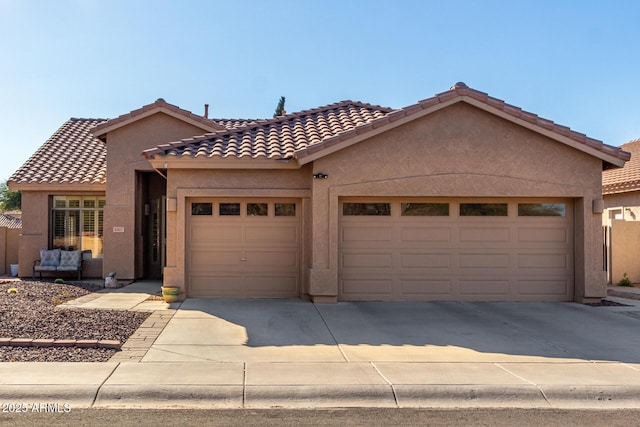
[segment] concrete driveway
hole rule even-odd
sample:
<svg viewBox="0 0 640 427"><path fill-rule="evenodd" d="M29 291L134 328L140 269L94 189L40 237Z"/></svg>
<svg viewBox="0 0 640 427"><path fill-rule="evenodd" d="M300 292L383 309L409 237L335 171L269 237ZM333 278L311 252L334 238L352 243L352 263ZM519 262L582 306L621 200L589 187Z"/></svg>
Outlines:
<svg viewBox="0 0 640 427"><path fill-rule="evenodd" d="M571 303L474 303L452 302L346 302L330 305L318 305L298 300L254 299L208 299L192 298L184 301L143 358L142 362L418 362L534 362L611 361L640 364L640 306L620 307L592 307Z"/></svg>

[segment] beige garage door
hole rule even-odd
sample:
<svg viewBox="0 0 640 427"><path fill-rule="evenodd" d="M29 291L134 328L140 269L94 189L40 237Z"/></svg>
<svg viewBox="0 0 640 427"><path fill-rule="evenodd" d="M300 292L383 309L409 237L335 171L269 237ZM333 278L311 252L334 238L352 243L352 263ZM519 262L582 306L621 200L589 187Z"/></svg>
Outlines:
<svg viewBox="0 0 640 427"><path fill-rule="evenodd" d="M440 200L396 199L390 200L346 199L340 201L339 256L340 300L465 300L488 301L567 301L573 299L573 218L571 201L554 199L496 200L480 200L470 199Z"/></svg>
<svg viewBox="0 0 640 427"><path fill-rule="evenodd" d="M188 229L187 244L187 261L188 295L194 297L298 297L300 263L300 215L297 202L289 200L246 200L192 199L187 202Z"/></svg>

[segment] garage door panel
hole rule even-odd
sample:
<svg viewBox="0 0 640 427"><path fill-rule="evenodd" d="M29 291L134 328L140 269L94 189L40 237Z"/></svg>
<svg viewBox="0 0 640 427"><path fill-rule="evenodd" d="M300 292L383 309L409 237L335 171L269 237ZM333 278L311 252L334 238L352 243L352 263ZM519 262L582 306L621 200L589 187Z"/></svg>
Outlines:
<svg viewBox="0 0 640 427"><path fill-rule="evenodd" d="M484 244L491 242L510 242L510 229L507 227L494 227L490 228L482 227L462 227L460 230L460 242L481 242Z"/></svg>
<svg viewBox="0 0 640 427"><path fill-rule="evenodd" d="M391 226L383 227L385 226L377 227L355 226L343 230L342 237L342 242L369 242L373 241L388 242L392 241L393 231Z"/></svg>
<svg viewBox="0 0 640 427"><path fill-rule="evenodd" d="M348 279L343 280L343 294L348 295L355 296L359 295L363 297L370 296L390 295L393 283L392 279L384 279L380 280L370 279L368 280Z"/></svg>
<svg viewBox="0 0 640 427"><path fill-rule="evenodd" d="M214 287L218 296L242 296L242 280L235 276L213 275L200 276L196 274L190 276L190 295L195 297L210 296L212 287Z"/></svg>
<svg viewBox="0 0 640 427"><path fill-rule="evenodd" d="M251 250L246 252L246 261L250 269L258 268L262 271L267 270L283 270L290 271L298 265L298 256L297 251L293 250L289 251L278 250L268 251Z"/></svg>
<svg viewBox="0 0 640 427"><path fill-rule="evenodd" d="M424 227L408 226L400 228L400 237L402 242L437 242L450 243L452 239L452 231L447 224L441 228L431 227Z"/></svg>
<svg viewBox="0 0 640 427"><path fill-rule="evenodd" d="M475 280L473 279L464 279L459 281L459 290L461 295L509 295L510 285L509 281L503 279L499 276L496 276L492 279Z"/></svg>
<svg viewBox="0 0 640 427"><path fill-rule="evenodd" d="M518 265L520 268L548 270L549 269L556 269L567 270L569 267L569 260L566 253L548 254L550 253L541 253L537 254L518 254Z"/></svg>
<svg viewBox="0 0 640 427"><path fill-rule="evenodd" d="M492 254L488 253L464 253L459 255L459 264L461 269L494 269L498 268L505 269L509 267L509 253L496 253Z"/></svg>
<svg viewBox="0 0 640 427"><path fill-rule="evenodd" d="M546 296L544 295L567 296L569 289L569 284L566 280L560 279L553 280L550 279L546 280L519 280L517 285L520 294Z"/></svg>
<svg viewBox="0 0 640 427"><path fill-rule="evenodd" d="M242 238L242 228L237 226L216 226L210 225L206 226L202 225L192 227L190 242L192 247L195 246L207 246L214 242L239 242Z"/></svg>
<svg viewBox="0 0 640 427"><path fill-rule="evenodd" d="M393 263L393 254L389 252L385 253L342 253L342 266L346 268L358 268L375 269L392 267Z"/></svg>
<svg viewBox="0 0 640 427"><path fill-rule="evenodd" d="M535 227L519 228L518 233L518 242L555 242L565 244L569 241L568 231L566 227Z"/></svg>
<svg viewBox="0 0 640 427"><path fill-rule="evenodd" d="M400 267L408 269L449 269L452 265L452 255L447 253L400 253Z"/></svg>
<svg viewBox="0 0 640 427"><path fill-rule="evenodd" d="M288 226L262 225L264 226L247 226L245 241L249 244L277 246L284 245L296 247L298 240L297 229L296 225Z"/></svg>
<svg viewBox="0 0 640 427"><path fill-rule="evenodd" d="M450 280L444 280L404 279L400 279L400 286L403 294L409 295L438 296L450 294L452 290Z"/></svg>
<svg viewBox="0 0 640 427"><path fill-rule="evenodd" d="M224 251L202 250L204 251L193 251L190 258L191 262L190 263L191 268L196 270L203 267L208 270L212 267L237 267L241 265L242 252L230 250Z"/></svg>
<svg viewBox="0 0 640 427"><path fill-rule="evenodd" d="M246 291L255 296L262 297L272 296L288 297L296 293L297 285L297 278L294 276L279 276L269 277L265 276L251 277L250 276L246 278Z"/></svg>

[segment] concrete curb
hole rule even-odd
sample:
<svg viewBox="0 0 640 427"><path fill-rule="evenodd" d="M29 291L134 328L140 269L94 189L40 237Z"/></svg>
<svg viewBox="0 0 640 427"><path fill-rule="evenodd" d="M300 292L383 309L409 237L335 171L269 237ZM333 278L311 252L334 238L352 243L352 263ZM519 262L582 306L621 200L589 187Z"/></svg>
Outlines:
<svg viewBox="0 0 640 427"><path fill-rule="evenodd" d="M569 409L628 409L640 407L640 387L600 386L554 386L540 387L532 386L460 385L400 385L392 386L368 385L250 386L221 385L204 385L36 385L0 385L0 402L30 405L37 404L69 404L73 408L155 408L159 409L180 408L260 409L273 408L349 408L380 407L449 409L454 408L512 408L535 409L546 408Z"/></svg>
<svg viewBox="0 0 640 427"><path fill-rule="evenodd" d="M603 385L593 386L583 386L555 385L553 386L540 386L545 395L552 407L564 409L579 409L583 408L600 409L621 409L640 408L640 385L636 386Z"/></svg>
<svg viewBox="0 0 640 427"><path fill-rule="evenodd" d="M58 404L61 406L68 403L73 408L88 408L92 406L96 395L100 387L99 385L91 385L65 384L63 385L0 385L0 403L7 404L21 405L28 412L32 411L33 405L38 404Z"/></svg>
<svg viewBox="0 0 640 427"><path fill-rule="evenodd" d="M511 385L395 385L395 389L398 401L398 406L402 408L525 408L549 408L550 404L545 398L542 392L534 385L521 385L517 386Z"/></svg>
<svg viewBox="0 0 640 427"><path fill-rule="evenodd" d="M341 408L364 407L397 407L392 387L387 385L350 385L314 385L278 386L246 386L244 408Z"/></svg>
<svg viewBox="0 0 640 427"><path fill-rule="evenodd" d="M243 386L215 385L160 385L156 386L140 385L103 385L98 392L96 400L92 407L99 408L229 408L243 408Z"/></svg>

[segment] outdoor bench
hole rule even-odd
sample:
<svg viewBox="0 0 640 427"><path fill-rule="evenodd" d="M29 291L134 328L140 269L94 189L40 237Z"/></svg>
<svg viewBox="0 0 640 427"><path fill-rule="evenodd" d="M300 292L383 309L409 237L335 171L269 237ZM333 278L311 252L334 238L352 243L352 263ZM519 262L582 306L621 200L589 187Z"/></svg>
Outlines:
<svg viewBox="0 0 640 427"><path fill-rule="evenodd" d="M40 249L40 259L35 260L33 264L33 278L35 281L36 273L37 271L42 279L42 272L52 272L56 273L65 272L78 272L78 280L82 280L82 271L83 255L81 250L68 250L54 249L50 250Z"/></svg>

